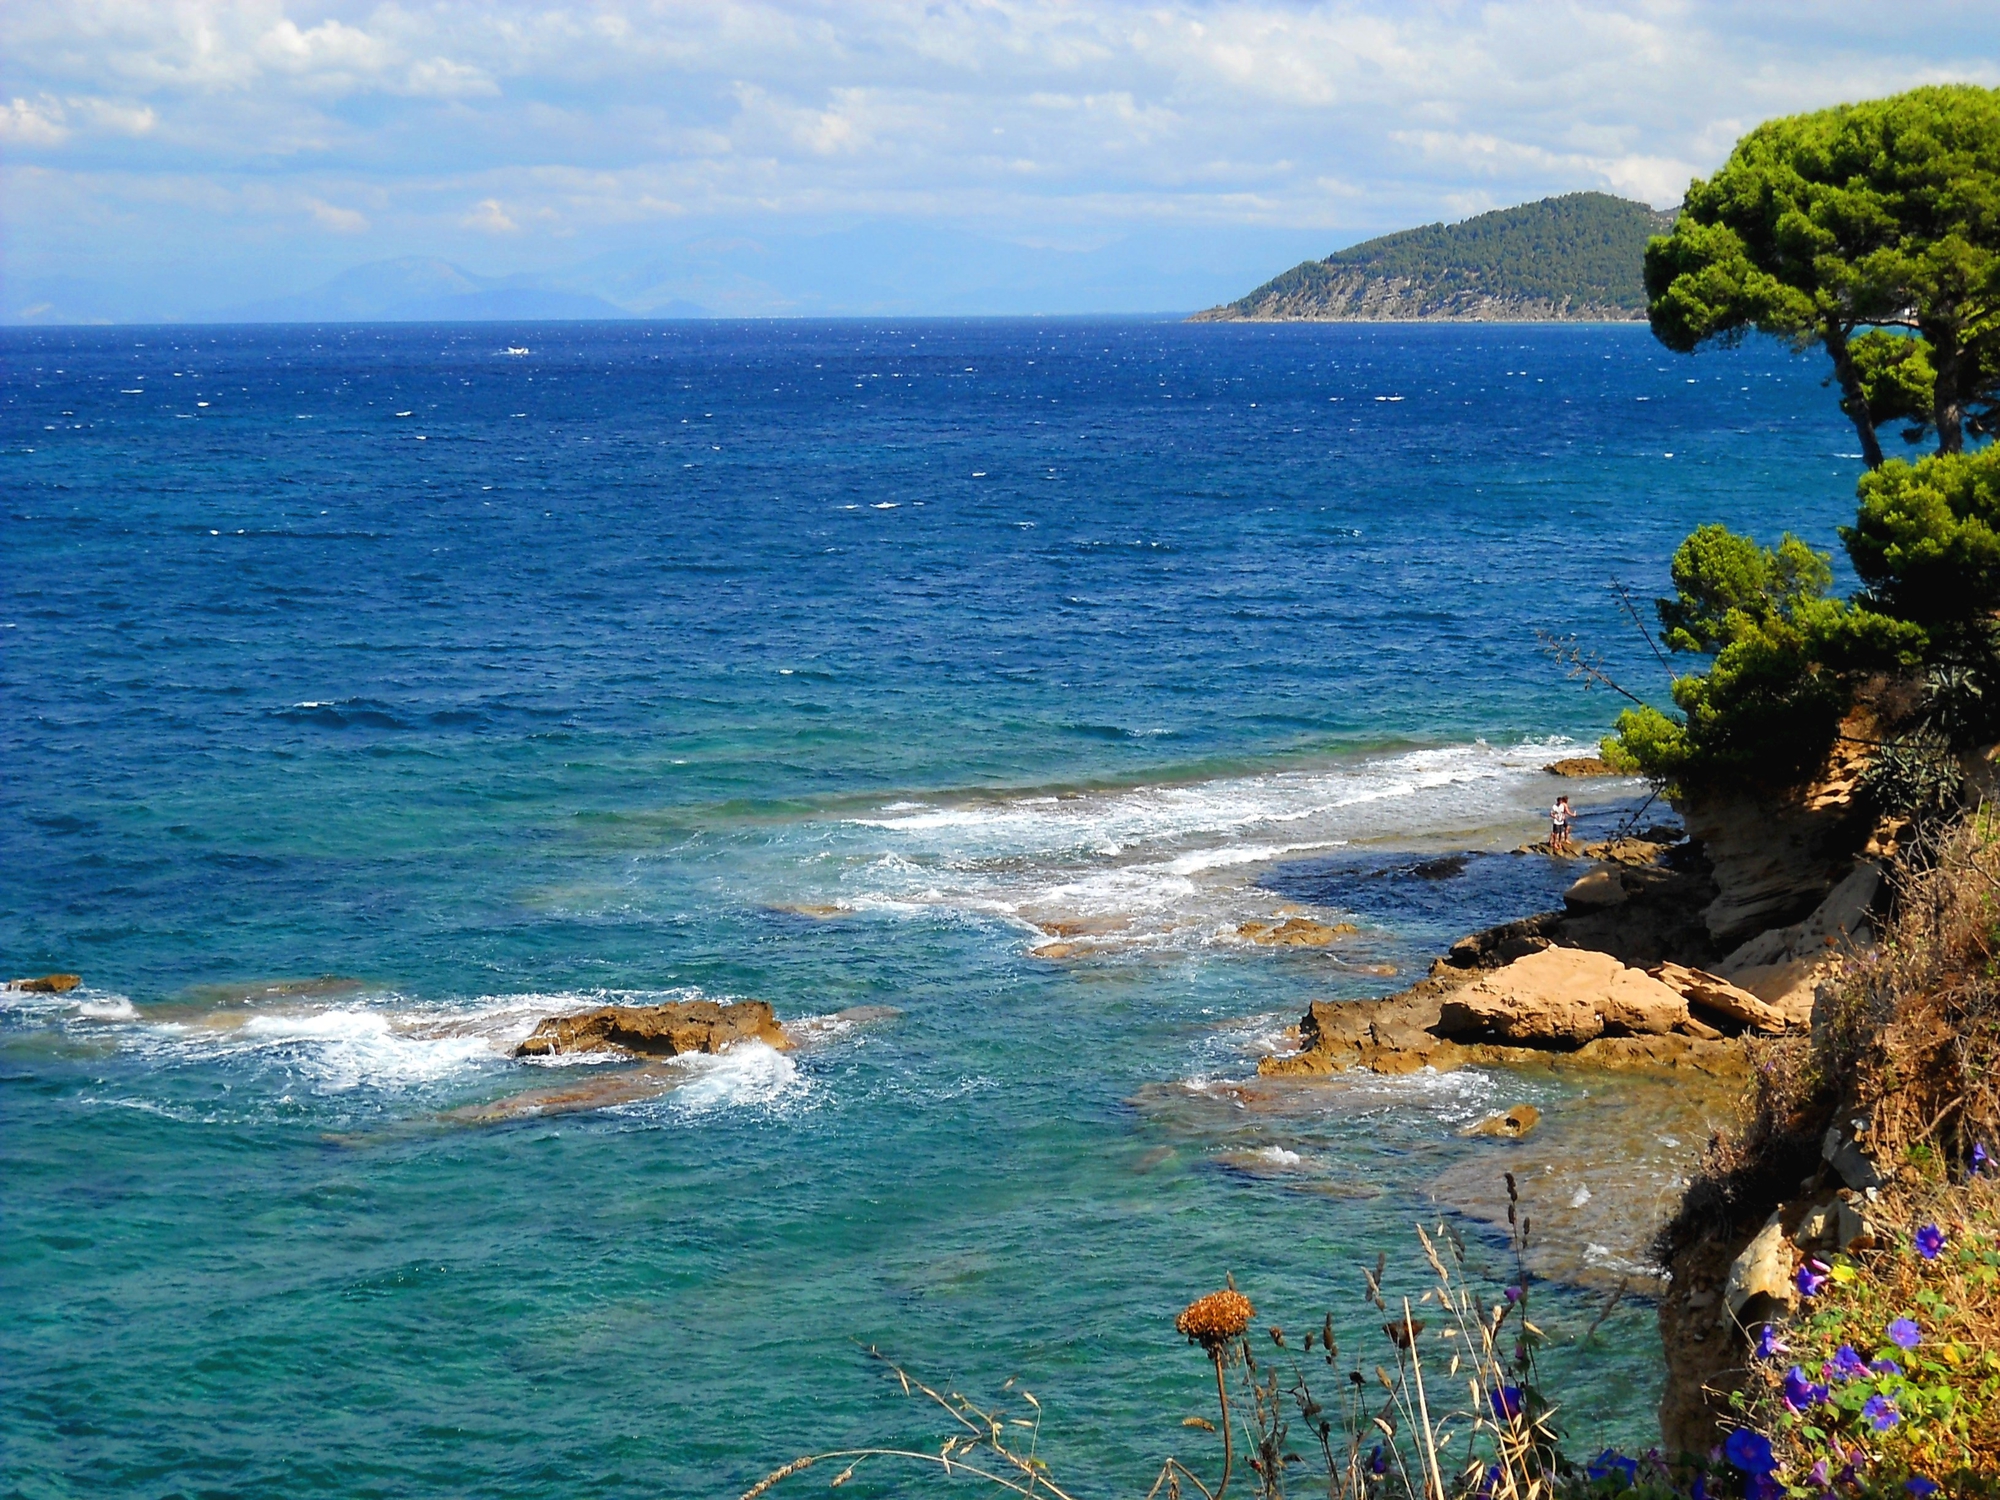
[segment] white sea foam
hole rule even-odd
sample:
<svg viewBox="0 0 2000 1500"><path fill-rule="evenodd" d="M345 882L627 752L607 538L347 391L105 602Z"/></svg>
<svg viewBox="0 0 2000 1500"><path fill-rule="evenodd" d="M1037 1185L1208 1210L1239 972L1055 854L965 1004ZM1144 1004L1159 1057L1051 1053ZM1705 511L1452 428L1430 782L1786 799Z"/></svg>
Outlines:
<svg viewBox="0 0 2000 1500"><path fill-rule="evenodd" d="M700 1116L725 1110L746 1109L774 1110L799 1103L809 1087L794 1060L763 1043L741 1043L717 1055L690 1057L682 1061L690 1079L666 1096L666 1103L677 1115Z"/></svg>
<svg viewBox="0 0 2000 1500"><path fill-rule="evenodd" d="M225 1048L253 1050L296 1068L323 1089L338 1091L367 1085L379 1087L436 1082L495 1056L495 1049L486 1038L475 1036L424 1036L397 1029L390 1015L374 1009L339 1007L312 1013L252 1015Z"/></svg>
<svg viewBox="0 0 2000 1500"><path fill-rule="evenodd" d="M1115 790L892 802L844 824L874 845L873 857L851 863L839 894L844 905L906 914L943 909L1013 921L1067 938L1080 931L1092 948L1205 944L1227 939L1241 921L1269 916L1276 899L1254 888L1254 867L1366 840L1417 844L1440 839L1507 845L1537 826L1546 789L1541 766L1576 747L1554 738L1505 747L1476 743L1363 758L1320 768Z"/></svg>

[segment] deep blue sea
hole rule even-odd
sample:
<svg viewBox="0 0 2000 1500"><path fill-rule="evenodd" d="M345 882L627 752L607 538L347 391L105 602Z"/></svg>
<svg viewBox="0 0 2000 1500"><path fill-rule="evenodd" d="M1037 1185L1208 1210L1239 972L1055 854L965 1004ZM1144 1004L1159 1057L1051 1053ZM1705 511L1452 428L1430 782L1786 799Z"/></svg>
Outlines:
<svg viewBox="0 0 2000 1500"><path fill-rule="evenodd" d="M1516 1169L1545 1224L1543 1311L1578 1433L1643 1443L1658 1385L1651 1306L1634 1297L1578 1342L1698 1144L1706 1103L1638 1083L1483 1072L1276 1086L1254 1071L1310 999L1388 992L1465 930L1552 905L1569 874L1512 848L1542 832L1549 760L1603 734L1620 700L1567 679L1535 634L1576 635L1637 691L1663 702L1664 675L1607 585L1657 593L1678 538L1706 520L1834 547L1859 463L1818 368L1769 345L1680 359L1638 327L1178 325L1148 322L988 321L63 330L1 333L0 977L77 971L76 993L0 996L0 1495L15 1496L731 1496L798 1452L938 1432L860 1352L869 1343L976 1395L1018 1376L1043 1404L1040 1451L1080 1492L1141 1495L1167 1452L1200 1459L1207 1364L1173 1335L1173 1313L1232 1272L1269 1322L1316 1325L1327 1309L1371 1361L1358 1267L1385 1251L1404 1289L1421 1288L1410 1225L1448 1217L1486 1257L1497 1172ZM762 997L800 1040L661 1068L635 1094L626 1068L512 1060L537 1017L598 1002ZM1245 942L1240 925L1300 914L1359 929L1327 949ZM1549 1113L1543 1134L1512 1146L1459 1139L1462 1125L1523 1098ZM1643 789L1583 782L1590 827L1607 827ZM917 1493L917 1482L864 1466L849 1493Z"/></svg>

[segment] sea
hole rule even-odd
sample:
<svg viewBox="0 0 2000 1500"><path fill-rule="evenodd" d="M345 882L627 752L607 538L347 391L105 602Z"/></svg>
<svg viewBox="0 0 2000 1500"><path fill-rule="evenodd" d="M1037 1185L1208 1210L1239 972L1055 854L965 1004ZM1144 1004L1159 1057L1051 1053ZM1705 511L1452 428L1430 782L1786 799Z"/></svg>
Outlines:
<svg viewBox="0 0 2000 1500"><path fill-rule="evenodd" d="M1339 1364L1300 1366L1322 1384L1389 1358L1362 1269L1414 1299L1429 1285L1414 1226L1448 1224L1490 1285L1518 1281L1499 1174L1519 1177L1549 1382L1575 1444L1648 1443L1660 1378L1646 1243L1724 1102L1634 1081L1487 1070L1285 1084L1256 1075L1307 1006L1407 985L1459 934L1556 905L1575 868L1528 853L1558 789L1578 797L1587 836L1672 816L1629 779L1558 782L1543 766L1591 749L1627 701L1574 663L1663 705L1670 672L1642 631L1680 537L1710 520L1835 551L1860 463L1817 364L1767 342L1680 358L1636 325L1236 325L1054 320L44 329L1 331L0 978L74 971L75 991L0 995L0 1492L8 1496L733 1497L794 1456L864 1446L938 1447L948 1422L876 1359L1038 1426L1009 1427L1074 1495L1141 1496L1169 1453L1213 1472L1209 1366L1172 1328L1182 1305L1234 1278L1267 1328L1340 1330ZM767 1000L796 1040L649 1066L511 1055L544 1015L687 998ZM1545 1128L1519 1144L1458 1133L1513 1102L1537 1102ZM932 1494L941 1475L871 1460L850 1494ZM1295 916L1344 929L1318 948L1253 940Z"/></svg>

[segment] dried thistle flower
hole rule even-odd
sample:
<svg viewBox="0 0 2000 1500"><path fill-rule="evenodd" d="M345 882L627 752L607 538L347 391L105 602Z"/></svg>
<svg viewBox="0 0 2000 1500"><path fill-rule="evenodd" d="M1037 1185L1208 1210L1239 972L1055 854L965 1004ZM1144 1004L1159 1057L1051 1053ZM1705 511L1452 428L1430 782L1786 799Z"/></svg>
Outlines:
<svg viewBox="0 0 2000 1500"><path fill-rule="evenodd" d="M1188 1305L1175 1320L1176 1330L1193 1342L1198 1343L1212 1355L1229 1339L1244 1334L1256 1311L1248 1298L1232 1289L1211 1293Z"/></svg>

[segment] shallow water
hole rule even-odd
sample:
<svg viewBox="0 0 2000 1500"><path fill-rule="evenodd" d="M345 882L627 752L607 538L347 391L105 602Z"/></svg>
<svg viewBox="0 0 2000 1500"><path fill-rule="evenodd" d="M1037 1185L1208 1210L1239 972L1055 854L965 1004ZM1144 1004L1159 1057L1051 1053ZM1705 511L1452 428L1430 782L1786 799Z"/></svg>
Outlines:
<svg viewBox="0 0 2000 1500"><path fill-rule="evenodd" d="M1534 630L1580 634L1648 693L1660 677L1603 582L1654 587L1680 534L1709 519L1831 543L1856 465L1814 370L1766 347L1678 361L1631 328L1250 328L1010 323L0 333L7 493L0 948L12 973L79 970L83 991L0 1000L1 1412L5 1465L17 1494L730 1495L801 1448L930 1431L856 1349L869 1342L976 1390L1021 1374L1049 1410L1043 1452L1097 1493L1140 1492L1202 1402L1202 1364L1170 1332L1177 1307L1231 1271L1271 1319L1366 1326L1356 1266L1405 1247L1415 1217L1445 1212L1504 1270L1477 1184L1590 1135L1613 1086L1482 1073L1277 1088L1245 1082L1309 999L1393 989L1461 931L1553 903L1565 872L1507 851L1540 831L1545 761L1600 734L1617 706L1537 656ZM694 994L767 998L804 1042L652 1069L513 1063L508 1048L551 1010ZM1572 1350L1577 1427L1643 1440L1655 1380L1650 1312L1633 1304ZM1586 1242L1543 1322L1580 1330L1638 1233L1612 1245L1565 1179L1547 1215ZM1236 929L1295 911L1358 929L1328 949L1259 948ZM1461 1141L1462 1125L1525 1097L1548 1112L1545 1145ZM1608 823L1638 789L1594 783L1586 809ZM603 1088L608 1108L522 1111ZM1657 1145L1648 1182L1671 1183L1674 1146Z"/></svg>

